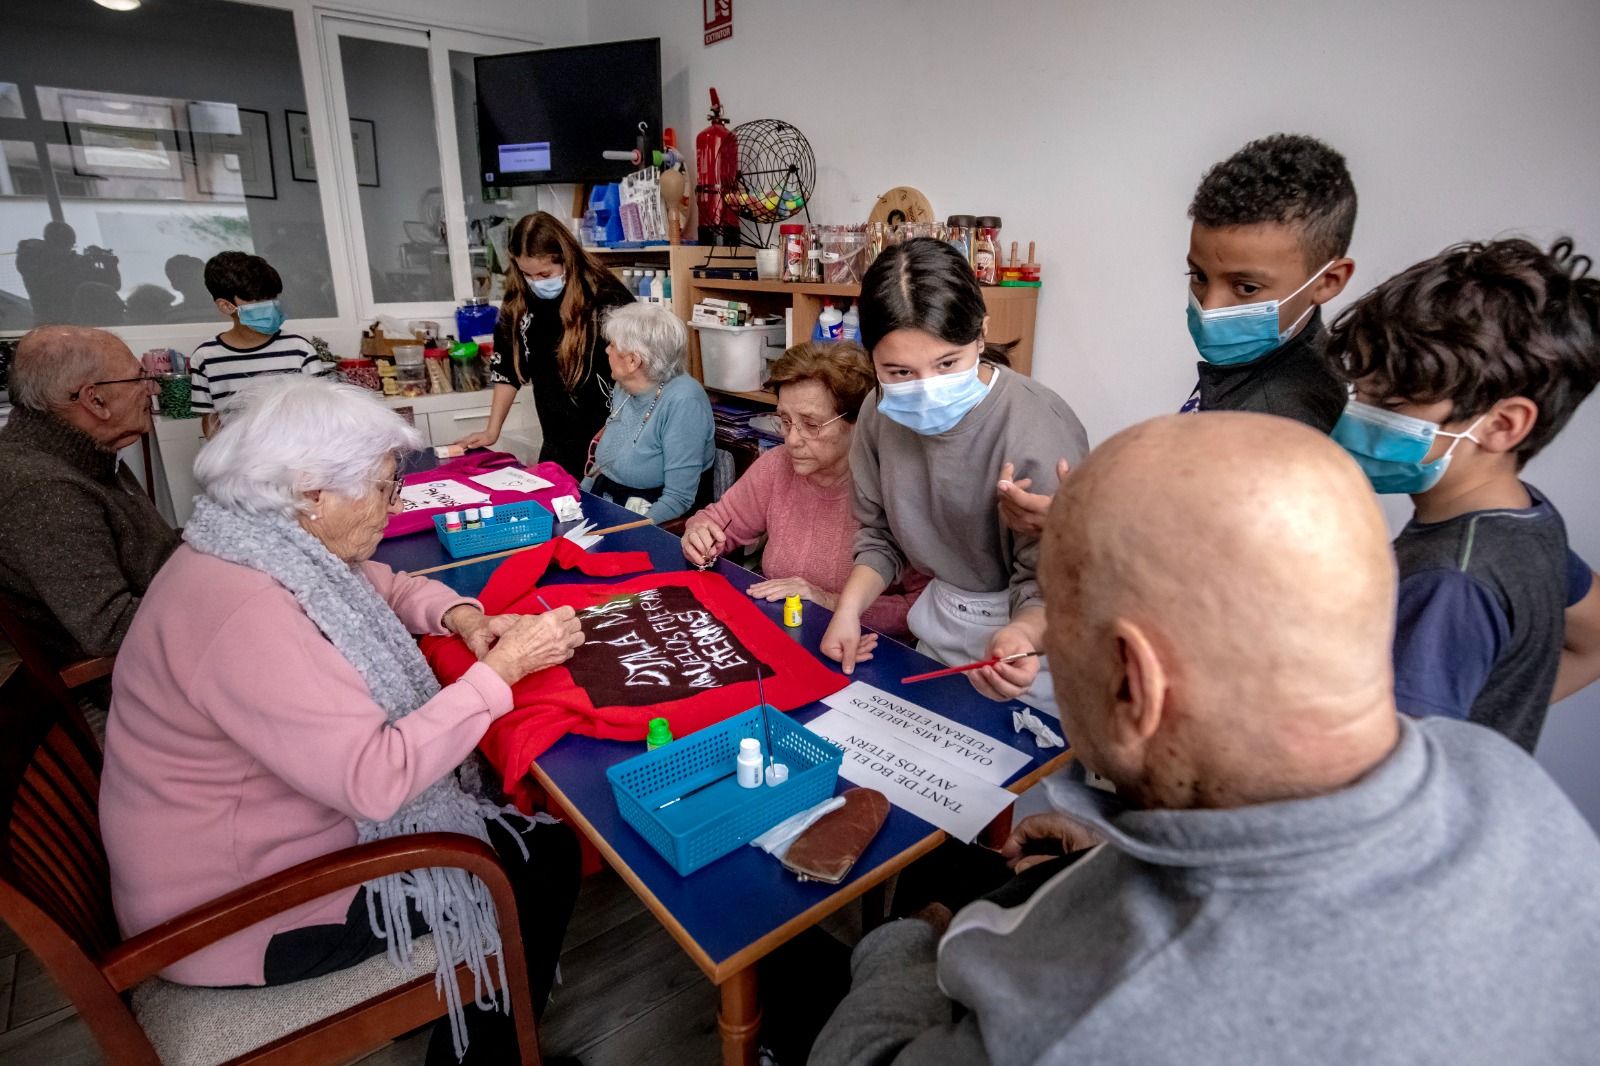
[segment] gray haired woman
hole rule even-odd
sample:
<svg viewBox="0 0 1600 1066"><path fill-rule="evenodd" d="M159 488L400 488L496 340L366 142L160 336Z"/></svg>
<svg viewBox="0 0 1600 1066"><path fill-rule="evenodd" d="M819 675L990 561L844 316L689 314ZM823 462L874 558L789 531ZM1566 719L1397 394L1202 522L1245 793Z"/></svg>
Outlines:
<svg viewBox="0 0 1600 1066"><path fill-rule="evenodd" d="M714 427L709 401L701 384L684 372L688 331L681 320L663 307L635 303L612 310L602 327L614 383L608 417L600 433L582 487L660 523L685 515L697 502L709 503L709 471L715 458Z"/></svg>
<svg viewBox="0 0 1600 1066"><path fill-rule="evenodd" d="M163 976L180 983L215 986L279 984L332 973L382 953L409 962L412 937L432 931L450 1024L434 1029L428 1062L516 1060L514 1034L505 1013L462 1009L452 969L465 960L479 979L479 1008L505 1007L502 949L525 950L536 1012L546 1000L578 882L576 841L567 826L532 822L464 791L456 772L493 721L512 709L511 685L528 674L566 660L584 638L569 608L538 616L485 616L480 604L437 582L396 572L370 560L400 494L399 458L420 444L418 433L368 392L314 378L286 374L249 385L195 465L202 490L182 545L155 577L122 645L114 680L99 806L116 910L123 932L132 935L265 876L355 843L428 831L467 833L496 847L516 888L523 945L501 945L494 910L481 886L460 870L427 869L386 877L280 913L175 964ZM456 683L440 688L412 634L460 634L480 659Z"/></svg>

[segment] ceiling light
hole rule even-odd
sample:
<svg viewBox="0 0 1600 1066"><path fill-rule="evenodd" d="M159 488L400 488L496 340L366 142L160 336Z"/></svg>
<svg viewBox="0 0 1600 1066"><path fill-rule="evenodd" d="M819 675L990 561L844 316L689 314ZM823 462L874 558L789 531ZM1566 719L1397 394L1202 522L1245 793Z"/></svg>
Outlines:
<svg viewBox="0 0 1600 1066"><path fill-rule="evenodd" d="M135 10L141 6L142 0L94 0L98 5L114 11L123 12Z"/></svg>

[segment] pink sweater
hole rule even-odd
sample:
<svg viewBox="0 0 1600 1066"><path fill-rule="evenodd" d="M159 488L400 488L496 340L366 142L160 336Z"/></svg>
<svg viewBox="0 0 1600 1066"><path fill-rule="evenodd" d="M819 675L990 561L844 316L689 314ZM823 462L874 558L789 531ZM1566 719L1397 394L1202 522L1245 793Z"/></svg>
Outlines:
<svg viewBox="0 0 1600 1066"><path fill-rule="evenodd" d="M152 582L122 646L115 670L100 800L101 827L109 858L114 908L125 935L137 933L262 877L356 843L355 817L383 820L470 754L493 720L512 709L511 689L482 663L392 727L355 668L325 638L287 590L261 572L196 552L186 545L179 548ZM162 975L177 982L202 985L262 984L265 948L275 933L315 924L341 924L357 890L354 886L266 920L181 961ZM369 561L363 572L412 633L442 633L441 617L452 606L472 602L434 580L411 577Z"/></svg>
<svg viewBox="0 0 1600 1066"><path fill-rule="evenodd" d="M859 527L852 510L853 485L848 477L832 488L822 489L796 474L784 444L765 451L721 499L699 512L725 528L732 545L750 544L766 531L768 538L762 554L762 570L767 578L799 577L835 595L841 591L854 565L854 537ZM885 593L862 615L864 624L889 636L907 637L906 615L928 579L909 569L902 583L908 591Z"/></svg>

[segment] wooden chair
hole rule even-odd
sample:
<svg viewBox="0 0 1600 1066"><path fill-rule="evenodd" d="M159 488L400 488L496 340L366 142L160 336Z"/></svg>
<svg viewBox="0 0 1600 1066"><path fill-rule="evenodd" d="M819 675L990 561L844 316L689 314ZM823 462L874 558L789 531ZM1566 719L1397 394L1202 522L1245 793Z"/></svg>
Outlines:
<svg viewBox="0 0 1600 1066"><path fill-rule="evenodd" d="M68 704L76 703L72 691L111 675L116 658L104 656L81 659L64 664L58 663L39 646L30 629L20 618L9 598L0 595L0 632L14 647L24 667L46 686L56 698Z"/></svg>
<svg viewBox="0 0 1600 1066"><path fill-rule="evenodd" d="M478 840L457 834L431 833L358 845L281 871L126 940L120 936L111 905L107 859L101 841L97 810L101 754L79 719L55 713L49 691L30 672L16 669L0 688L0 916L38 957L87 1024L108 1061L123 1066L227 1062L237 1064L348 1062L443 1014L443 1004L434 988L431 936L418 939L415 960L421 971L416 977L394 968L384 956L323 978L270 988L198 989L166 982L153 975L193 952L288 908L386 874L421 867L461 867L480 878L492 894L506 951L506 970L522 1063L538 1066L540 1060L513 890L494 851ZM455 973L469 1010L473 997L472 976L463 964Z"/></svg>

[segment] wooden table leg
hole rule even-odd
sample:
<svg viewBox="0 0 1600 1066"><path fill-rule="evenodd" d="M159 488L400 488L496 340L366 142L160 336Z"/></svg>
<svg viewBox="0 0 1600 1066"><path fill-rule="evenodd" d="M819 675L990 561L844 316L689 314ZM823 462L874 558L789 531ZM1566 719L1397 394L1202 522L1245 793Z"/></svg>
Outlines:
<svg viewBox="0 0 1600 1066"><path fill-rule="evenodd" d="M721 1007L718 1017L718 1027L722 1038L724 1066L754 1066L757 1062L758 1040L761 1020L757 968L753 963L723 982L720 987Z"/></svg>

